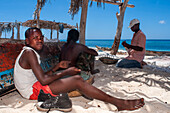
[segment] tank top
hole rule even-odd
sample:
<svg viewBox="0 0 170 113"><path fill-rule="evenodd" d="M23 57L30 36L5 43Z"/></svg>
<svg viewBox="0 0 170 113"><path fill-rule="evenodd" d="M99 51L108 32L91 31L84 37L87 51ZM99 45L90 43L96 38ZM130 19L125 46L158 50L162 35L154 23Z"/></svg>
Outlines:
<svg viewBox="0 0 170 113"><path fill-rule="evenodd" d="M14 71L14 83L16 88L23 97L29 99L30 97L33 93L33 87L32 89L33 84L37 81L37 79L32 70L33 69L25 69L20 66L19 61L19 60L21 56L25 50L33 50L37 57L39 65L40 63L40 57L38 53L32 48L30 47L24 46L22 50L18 56L15 62Z"/></svg>

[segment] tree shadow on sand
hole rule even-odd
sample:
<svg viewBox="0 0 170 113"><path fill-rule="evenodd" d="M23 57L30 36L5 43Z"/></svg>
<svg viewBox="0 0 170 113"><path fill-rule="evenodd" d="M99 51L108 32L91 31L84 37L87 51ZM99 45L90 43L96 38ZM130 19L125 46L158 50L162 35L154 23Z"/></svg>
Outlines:
<svg viewBox="0 0 170 113"><path fill-rule="evenodd" d="M110 82L119 82L121 81L132 82L132 81L145 84L149 86L156 87L160 87L166 90L166 91L170 91L170 73L161 71L160 70L156 70L153 68L148 66L143 68L143 69L134 68L129 69L123 68L118 68L114 65L108 65L101 63L103 62L98 61L97 60L95 65L100 71L100 73L98 74L96 74L96 79L101 79L106 82L101 82L101 86L104 85L105 85Z"/></svg>

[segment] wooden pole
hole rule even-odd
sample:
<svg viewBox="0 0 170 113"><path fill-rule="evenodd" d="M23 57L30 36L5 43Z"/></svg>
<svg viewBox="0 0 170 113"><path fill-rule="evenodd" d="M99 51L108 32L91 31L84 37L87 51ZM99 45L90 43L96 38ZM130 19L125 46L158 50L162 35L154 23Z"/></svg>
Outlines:
<svg viewBox="0 0 170 113"><path fill-rule="evenodd" d="M0 30L0 39L2 35L2 30ZM3 22L1 25L1 28L4 24Z"/></svg>
<svg viewBox="0 0 170 113"><path fill-rule="evenodd" d="M2 35L2 31L0 31L0 39Z"/></svg>
<svg viewBox="0 0 170 113"><path fill-rule="evenodd" d="M120 2L108 1L101 1L101 2L109 4L118 5L119 5L119 6L123 4L121 1ZM131 4L127 4L127 7L132 8L136 7L135 6ZM90 0L93 1L97 2L99 0ZM119 1L119 0L118 0L118 1Z"/></svg>
<svg viewBox="0 0 170 113"><path fill-rule="evenodd" d="M80 24L80 36L79 41L80 43L85 45L85 38L86 24L87 15L88 5L88 0L83 0L82 7L81 17Z"/></svg>
<svg viewBox="0 0 170 113"><path fill-rule="evenodd" d="M20 40L20 23L17 23L17 39Z"/></svg>
<svg viewBox="0 0 170 113"><path fill-rule="evenodd" d="M59 30L57 30L57 41L59 41Z"/></svg>
<svg viewBox="0 0 170 113"><path fill-rule="evenodd" d="M120 13L118 14L117 12L116 15L118 22L117 29L115 37L114 42L112 46L111 54L116 55L116 54L118 51L119 46L121 37L122 30L123 26L123 22L125 10L127 6L127 4L129 0L124 0L124 1L123 5L119 6Z"/></svg>
<svg viewBox="0 0 170 113"><path fill-rule="evenodd" d="M12 25L12 34L11 39L14 39L14 25Z"/></svg>
<svg viewBox="0 0 170 113"><path fill-rule="evenodd" d="M53 26L51 26L51 30L50 39L52 39L53 30Z"/></svg>

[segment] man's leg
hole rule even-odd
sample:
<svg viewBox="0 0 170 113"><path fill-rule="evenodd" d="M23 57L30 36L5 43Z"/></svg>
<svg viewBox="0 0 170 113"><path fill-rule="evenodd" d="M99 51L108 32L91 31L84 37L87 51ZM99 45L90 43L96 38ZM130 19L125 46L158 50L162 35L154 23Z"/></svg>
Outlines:
<svg viewBox="0 0 170 113"><path fill-rule="evenodd" d="M89 62L90 68L90 70L91 74L95 74L100 72L100 70L98 69L94 69L95 56L91 55L91 58Z"/></svg>
<svg viewBox="0 0 170 113"><path fill-rule="evenodd" d="M134 110L139 108L143 106L144 105L144 101L143 99L129 100L125 100L116 98L109 95L100 90L93 86L85 82L79 75L76 75L68 78L60 79L55 81L49 85L50 88L54 94L65 93L77 89L81 92L88 97L95 99L96 99L113 104L117 107L119 111L122 110Z"/></svg>
<svg viewBox="0 0 170 113"><path fill-rule="evenodd" d="M125 68L142 68L141 65L138 61L134 60L123 59L117 63L116 66L116 67Z"/></svg>

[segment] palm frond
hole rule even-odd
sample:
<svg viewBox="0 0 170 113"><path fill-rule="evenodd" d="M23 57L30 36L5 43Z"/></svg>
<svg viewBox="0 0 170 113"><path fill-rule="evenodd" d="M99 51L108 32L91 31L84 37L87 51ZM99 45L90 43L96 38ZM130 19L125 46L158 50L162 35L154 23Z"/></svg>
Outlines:
<svg viewBox="0 0 170 113"><path fill-rule="evenodd" d="M71 0L70 7L68 12L71 14L72 18L74 18L74 15L78 13L79 9L83 6L82 5L83 0ZM103 4L103 8L105 8L105 4L104 1L109 1L107 0L97 0L97 6L100 7L102 6L102 2ZM90 8L92 5L93 1L89 0L90 4ZM115 2L119 1L121 0L109 0Z"/></svg>
<svg viewBox="0 0 170 113"><path fill-rule="evenodd" d="M39 0L39 4L40 8L43 8L48 0Z"/></svg>
<svg viewBox="0 0 170 113"><path fill-rule="evenodd" d="M74 17L74 15L78 13L80 7L82 7L82 4L83 0L71 0L70 9L69 7L69 12L72 16L73 19Z"/></svg>
<svg viewBox="0 0 170 113"><path fill-rule="evenodd" d="M48 1L50 0L37 0L37 4L35 10L33 14L33 18L36 19L39 12L45 5L47 2Z"/></svg>

